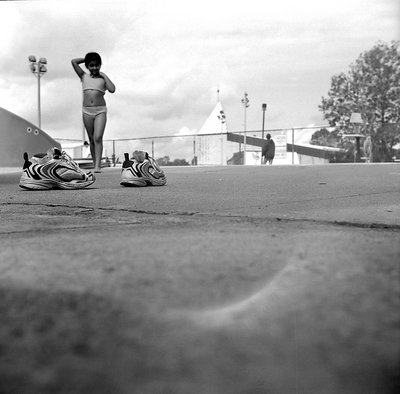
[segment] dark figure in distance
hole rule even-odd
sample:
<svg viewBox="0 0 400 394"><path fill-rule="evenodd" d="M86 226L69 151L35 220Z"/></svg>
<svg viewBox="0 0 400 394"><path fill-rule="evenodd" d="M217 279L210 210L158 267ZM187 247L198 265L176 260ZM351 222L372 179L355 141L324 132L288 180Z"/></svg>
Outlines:
<svg viewBox="0 0 400 394"><path fill-rule="evenodd" d="M275 154L275 144L273 140L272 141L271 136L269 133L266 135L266 139L267 138L262 148L262 164L266 164L267 162L271 165L273 161Z"/></svg>

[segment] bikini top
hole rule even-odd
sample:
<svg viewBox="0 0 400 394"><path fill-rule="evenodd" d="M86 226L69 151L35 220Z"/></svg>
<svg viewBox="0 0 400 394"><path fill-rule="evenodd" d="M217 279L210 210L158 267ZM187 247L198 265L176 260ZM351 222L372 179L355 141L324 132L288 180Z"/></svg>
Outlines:
<svg viewBox="0 0 400 394"><path fill-rule="evenodd" d="M103 78L92 78L89 74L85 73L82 77L82 85L83 91L88 90L97 90L101 92L105 93L106 89L105 82Z"/></svg>

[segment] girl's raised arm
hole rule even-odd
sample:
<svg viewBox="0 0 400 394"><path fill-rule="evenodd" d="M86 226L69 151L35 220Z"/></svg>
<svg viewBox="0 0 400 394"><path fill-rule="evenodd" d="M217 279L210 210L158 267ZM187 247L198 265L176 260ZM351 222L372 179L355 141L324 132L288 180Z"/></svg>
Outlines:
<svg viewBox="0 0 400 394"><path fill-rule="evenodd" d="M84 76L84 71L80 66L79 64L86 62L84 58L75 58L71 60L71 63L75 71L79 77L80 78L82 79L83 74Z"/></svg>
<svg viewBox="0 0 400 394"><path fill-rule="evenodd" d="M106 86L107 90L111 93L114 93L116 89L114 83L110 80L108 76L102 72L100 72L100 74L103 78L105 81Z"/></svg>

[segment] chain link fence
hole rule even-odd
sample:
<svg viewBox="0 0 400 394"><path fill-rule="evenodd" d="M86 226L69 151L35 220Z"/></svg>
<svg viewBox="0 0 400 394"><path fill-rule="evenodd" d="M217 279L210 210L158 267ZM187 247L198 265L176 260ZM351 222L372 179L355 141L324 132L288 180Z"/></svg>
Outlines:
<svg viewBox="0 0 400 394"><path fill-rule="evenodd" d="M118 165L123 161L125 152L131 155L134 150L146 151L162 165L218 165L241 164L254 165L261 164L261 148L268 133L275 142L276 149L274 164L323 164L331 162L342 162L344 155L343 149L310 144L312 136L316 131L331 128L327 125L319 126L284 129L257 130L244 132L240 131L225 133L193 134L140 137L123 139L104 139L103 156L109 161L110 165ZM87 158L91 156L87 143L85 147L83 140L57 139L72 158ZM364 155L362 149L363 137L354 137L348 136L348 143L353 146L353 150L358 150L358 161L362 159ZM352 162L353 157L345 159Z"/></svg>

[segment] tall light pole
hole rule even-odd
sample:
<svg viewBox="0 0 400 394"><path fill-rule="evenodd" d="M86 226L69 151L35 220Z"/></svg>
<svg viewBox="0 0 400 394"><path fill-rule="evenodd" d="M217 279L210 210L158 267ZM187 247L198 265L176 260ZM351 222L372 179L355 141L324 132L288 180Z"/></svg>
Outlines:
<svg viewBox="0 0 400 394"><path fill-rule="evenodd" d="M223 131L224 125L226 122L226 117L223 110L221 108L220 112L221 113L217 116L221 123L221 165L224 165L224 144Z"/></svg>
<svg viewBox="0 0 400 394"><path fill-rule="evenodd" d="M31 72L37 77L38 83L38 125L40 129L41 127L41 112L40 91L40 80L43 75L47 72L47 70L46 66L47 62L46 58L41 58L37 62L35 56L31 55L30 57L29 55L30 68Z"/></svg>
<svg viewBox="0 0 400 394"><path fill-rule="evenodd" d="M263 103L262 106L263 115L262 128L262 139L264 139L264 134L265 118L265 113L267 108L267 104L265 103Z"/></svg>
<svg viewBox="0 0 400 394"><path fill-rule="evenodd" d="M244 95L241 101L242 101L244 108L244 150L243 163L245 166L246 162L246 149L247 151L246 144L247 131L246 128L246 119L247 109L249 106L249 101L247 92L244 92Z"/></svg>

